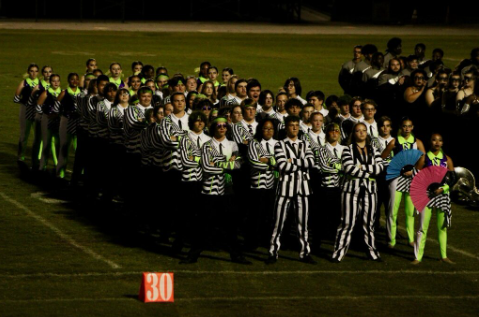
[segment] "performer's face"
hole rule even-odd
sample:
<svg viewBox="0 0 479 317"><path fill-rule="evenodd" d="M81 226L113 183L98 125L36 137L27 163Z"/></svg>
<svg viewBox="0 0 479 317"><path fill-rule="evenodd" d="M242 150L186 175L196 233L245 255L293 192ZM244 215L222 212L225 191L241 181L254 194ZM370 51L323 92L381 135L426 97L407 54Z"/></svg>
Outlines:
<svg viewBox="0 0 479 317"><path fill-rule="evenodd" d="M286 132L288 137L291 138L296 138L299 132L299 122L295 121L290 121L286 127Z"/></svg>

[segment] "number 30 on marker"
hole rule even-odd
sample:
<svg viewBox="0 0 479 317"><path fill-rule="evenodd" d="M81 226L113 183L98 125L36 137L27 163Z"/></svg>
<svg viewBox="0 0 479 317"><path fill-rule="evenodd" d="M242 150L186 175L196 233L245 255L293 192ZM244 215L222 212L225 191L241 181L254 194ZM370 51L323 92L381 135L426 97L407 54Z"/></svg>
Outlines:
<svg viewBox="0 0 479 317"><path fill-rule="evenodd" d="M174 302L174 277L173 273L143 273L139 296L140 300L146 303L149 302Z"/></svg>

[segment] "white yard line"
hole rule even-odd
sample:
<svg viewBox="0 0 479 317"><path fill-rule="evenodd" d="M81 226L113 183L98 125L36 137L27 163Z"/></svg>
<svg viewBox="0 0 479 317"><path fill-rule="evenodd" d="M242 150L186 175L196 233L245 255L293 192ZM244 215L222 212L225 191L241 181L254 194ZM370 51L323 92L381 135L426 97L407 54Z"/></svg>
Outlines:
<svg viewBox="0 0 479 317"><path fill-rule="evenodd" d="M464 275L479 275L479 271L425 271L407 270L385 271L380 270L360 271L325 271L327 270L317 271L216 271L172 270L166 272L180 275L184 274L213 275L252 275L250 276L267 275L417 275L451 275L455 276ZM1 274L0 279L20 279L43 278L67 278L102 277L110 277L133 276L141 277L142 271L132 271L130 272L113 272L109 273L97 272L75 273L44 273L22 274ZM156 272L160 272L163 270L156 270Z"/></svg>
<svg viewBox="0 0 479 317"><path fill-rule="evenodd" d="M180 298L175 298L175 302L201 302L224 301L231 302L254 301L264 301L279 300L283 301L290 300L299 301L328 300L332 301L339 300L353 300L358 301L385 300L389 299L394 300L408 299L417 301L420 300L475 300L479 299L479 295L460 295L456 296L444 295L425 295L420 294L416 295L379 295L349 296L341 295L335 296L331 295L325 296L260 296L248 297L244 296L224 297L202 297ZM34 299L8 299L0 300L0 304L22 304L39 303L72 302L100 302L105 301L109 302L128 301L139 301L134 297L111 297L109 298L56 298Z"/></svg>
<svg viewBox="0 0 479 317"><path fill-rule="evenodd" d="M118 264L102 256L90 249L79 244L73 239L71 237L64 233L54 225L19 202L11 198L3 192L0 192L0 196L7 201L14 205L20 209L24 210L27 214L42 224L50 229L68 243L94 258L95 259L107 263L111 268L116 269L122 268Z"/></svg>

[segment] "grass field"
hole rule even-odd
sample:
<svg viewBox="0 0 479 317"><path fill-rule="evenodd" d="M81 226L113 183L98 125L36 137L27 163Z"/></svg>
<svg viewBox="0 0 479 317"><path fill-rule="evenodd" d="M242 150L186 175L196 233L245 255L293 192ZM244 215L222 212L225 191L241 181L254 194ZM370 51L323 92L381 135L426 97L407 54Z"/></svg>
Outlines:
<svg viewBox="0 0 479 317"><path fill-rule="evenodd" d="M178 259L165 255L165 246L153 240L133 234L118 209L86 203L84 197L63 186L21 178L15 162L18 136L18 106L12 103L14 91L31 62L50 65L65 78L69 72L83 73L85 60L93 56L104 71L112 61L122 62L125 74L129 75L129 64L135 59L154 66L166 65L171 73L180 72L190 76L204 59L221 68L230 66L241 76L258 78L265 89L277 90L287 77L294 76L301 78L303 92L318 88L328 94L341 94L336 77L341 64L350 58L352 47L357 44L374 43L382 50L391 36L218 34L87 32L0 30L0 102L2 109L0 132L0 316L434 316L479 316L479 251L477 246L479 219L479 212L453 205L453 225L448 236L448 256L458 264L452 266L438 262L439 255L434 216L431 222L425 256L420 266L412 266L413 254L403 238L393 252L387 252L385 234L382 230L377 236L384 263L367 261L360 247L354 245L341 264L333 264L326 260L332 253L332 241L326 241L317 256L318 265L313 266L298 262L296 249L282 251L277 265L267 267L262 261L268 256L265 248L247 255L254 265L246 266L231 263L227 253L208 251L196 265L182 266ZM429 55L434 47L444 48L446 65L453 67L477 45L479 36L403 36L403 51L407 55L418 42L426 43ZM142 272L168 272L175 272L175 302L166 304L143 304L137 300Z"/></svg>

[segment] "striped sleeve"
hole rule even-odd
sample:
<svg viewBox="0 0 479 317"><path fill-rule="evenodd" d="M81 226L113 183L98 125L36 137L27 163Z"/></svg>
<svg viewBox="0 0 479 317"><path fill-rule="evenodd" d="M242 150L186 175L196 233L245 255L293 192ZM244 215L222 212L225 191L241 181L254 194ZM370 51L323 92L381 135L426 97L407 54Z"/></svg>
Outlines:
<svg viewBox="0 0 479 317"><path fill-rule="evenodd" d="M334 159L330 157L328 153L326 148L322 147L321 147L319 151L319 165L321 169L321 171L325 173L336 174L338 173L338 170L333 166L341 162L337 159Z"/></svg>
<svg viewBox="0 0 479 317"><path fill-rule="evenodd" d="M342 156L342 167L345 173L354 177L361 178L369 178L370 174L367 172L362 170L359 166L354 163L354 158L353 158L351 146L349 146L344 149Z"/></svg>
<svg viewBox="0 0 479 317"><path fill-rule="evenodd" d="M199 163L195 159L195 157L200 153L194 153L194 149L192 148L192 144L188 137L183 137L180 143L180 151L182 164L184 168L193 168L197 167ZM191 160L190 157L194 157Z"/></svg>
<svg viewBox="0 0 479 317"><path fill-rule="evenodd" d="M178 149L180 142L171 140L171 124L170 119L166 118L161 121L160 125L159 134L161 142L163 147L175 150L176 149Z"/></svg>
<svg viewBox="0 0 479 317"><path fill-rule="evenodd" d="M275 151L275 157L277 162L278 170L283 173L289 173L297 171L299 168L298 166L288 162L288 159L286 153L287 150L284 147L284 142L277 142L274 149Z"/></svg>
<svg viewBox="0 0 479 317"><path fill-rule="evenodd" d="M384 170L385 166L385 161L382 159L380 154L378 150L373 146L369 148L373 151L374 161L373 159L373 164L367 165L363 165L361 166L361 170L366 172L370 174L372 176L376 176L378 175Z"/></svg>
<svg viewBox="0 0 479 317"><path fill-rule="evenodd" d="M211 165L211 163L217 163L217 158L215 157L211 154L212 150L210 141L209 141L204 144L203 145L202 150L201 161L201 165L205 173L207 173L211 175L218 175L223 174L223 168L215 166L216 165Z"/></svg>
<svg viewBox="0 0 479 317"><path fill-rule="evenodd" d="M254 141L249 143L248 148L247 156L252 168L256 170L263 171L267 171L269 167L269 165L265 163L260 162L260 158L265 157L267 157L261 153L260 144L258 141L254 140Z"/></svg>

